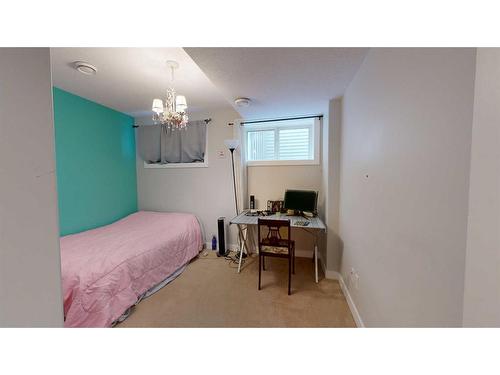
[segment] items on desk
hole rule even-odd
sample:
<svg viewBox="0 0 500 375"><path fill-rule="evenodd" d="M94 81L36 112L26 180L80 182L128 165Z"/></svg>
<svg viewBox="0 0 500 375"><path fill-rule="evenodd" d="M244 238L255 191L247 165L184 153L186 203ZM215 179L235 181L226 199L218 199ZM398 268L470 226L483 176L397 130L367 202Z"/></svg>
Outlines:
<svg viewBox="0 0 500 375"><path fill-rule="evenodd" d="M268 216L272 214L272 212L264 210L250 210L245 213L245 216Z"/></svg>
<svg viewBox="0 0 500 375"><path fill-rule="evenodd" d="M316 215L314 213L305 211L304 210L303 215L304 217L308 218L312 218Z"/></svg>
<svg viewBox="0 0 500 375"><path fill-rule="evenodd" d="M284 208L288 211L293 210L295 214L298 210L299 215L305 215L309 217L313 217L316 216L317 210L317 206L318 192L314 191L302 190L289 190L287 189L285 193L284 204Z"/></svg>
<svg viewBox="0 0 500 375"><path fill-rule="evenodd" d="M301 221L303 220L299 220L294 222L294 225L299 226L307 226L311 223L310 222L305 220Z"/></svg>
<svg viewBox="0 0 500 375"><path fill-rule="evenodd" d="M284 211L283 210L284 202L283 200L279 200L271 201L273 200L268 200L267 205L267 210L273 213L280 212Z"/></svg>
<svg viewBox="0 0 500 375"><path fill-rule="evenodd" d="M255 208L255 197L254 195L250 195L250 210L254 210Z"/></svg>

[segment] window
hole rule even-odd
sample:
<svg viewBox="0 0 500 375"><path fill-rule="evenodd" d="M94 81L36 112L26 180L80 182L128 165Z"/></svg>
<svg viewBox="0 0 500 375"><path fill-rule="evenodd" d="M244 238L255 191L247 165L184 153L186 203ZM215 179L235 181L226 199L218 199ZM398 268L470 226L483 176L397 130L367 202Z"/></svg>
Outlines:
<svg viewBox="0 0 500 375"><path fill-rule="evenodd" d="M257 130L255 131L250 131L247 133L248 153L248 160L275 160L275 130L263 130L261 131Z"/></svg>
<svg viewBox="0 0 500 375"><path fill-rule="evenodd" d="M140 154L146 168L175 168L198 167L204 167L208 166L206 157L207 135L207 125L205 121L193 121L188 123L187 128L176 130L161 126L144 126L139 128L138 135L138 141Z"/></svg>
<svg viewBox="0 0 500 375"><path fill-rule="evenodd" d="M319 164L319 121L316 117L311 119L289 120L264 122L244 125L246 148L246 156L249 165Z"/></svg>

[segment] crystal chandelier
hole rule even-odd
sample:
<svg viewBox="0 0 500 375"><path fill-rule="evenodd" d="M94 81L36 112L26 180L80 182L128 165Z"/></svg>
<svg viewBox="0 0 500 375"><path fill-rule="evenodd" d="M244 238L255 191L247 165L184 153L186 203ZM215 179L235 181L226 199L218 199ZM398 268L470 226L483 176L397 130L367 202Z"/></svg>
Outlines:
<svg viewBox="0 0 500 375"><path fill-rule="evenodd" d="M182 129L186 127L188 122L188 117L186 113L187 107L187 102L185 96L181 95L176 95L175 91L172 86L171 88L167 89L167 93L164 104L161 99L154 99L152 104L153 118L154 123L166 126L173 129ZM179 64L175 61L167 61L167 65L171 70L171 80L173 86L174 76L174 70L178 68Z"/></svg>

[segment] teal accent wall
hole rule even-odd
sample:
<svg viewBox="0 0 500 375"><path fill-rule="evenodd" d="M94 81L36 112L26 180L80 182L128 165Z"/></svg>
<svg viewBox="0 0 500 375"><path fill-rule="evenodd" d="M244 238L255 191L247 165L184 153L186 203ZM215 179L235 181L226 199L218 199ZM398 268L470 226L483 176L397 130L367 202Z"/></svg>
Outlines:
<svg viewBox="0 0 500 375"><path fill-rule="evenodd" d="M135 145L134 119L127 115L54 87L53 91L58 195L60 226L60 234L64 235L83 231L111 223L129 214L137 211L137 187Z"/></svg>

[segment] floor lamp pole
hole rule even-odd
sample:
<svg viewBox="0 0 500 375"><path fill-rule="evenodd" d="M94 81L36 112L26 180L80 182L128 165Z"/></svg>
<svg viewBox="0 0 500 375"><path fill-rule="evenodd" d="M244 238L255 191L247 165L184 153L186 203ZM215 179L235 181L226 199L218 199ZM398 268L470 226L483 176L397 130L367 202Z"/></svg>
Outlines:
<svg viewBox="0 0 500 375"><path fill-rule="evenodd" d="M236 255L239 257L238 268L238 273L240 273L243 254L244 236L242 232L241 228L238 224L238 232L239 252L240 253ZM235 178L234 159L234 152L235 148L230 148L232 165L233 183L235 202L236 211L236 215L239 215L238 203L237 201L236 182Z"/></svg>
<svg viewBox="0 0 500 375"><path fill-rule="evenodd" d="M237 193L236 180L234 161L234 150L238 147L239 143L239 139L229 139L224 141L231 153L232 174L233 180L234 198L235 202L236 214L238 217L239 213ZM245 241L245 237L243 233L241 225L237 225L238 231L239 254L237 253L238 258L239 256L238 269L238 274L241 270L241 267L243 254L244 250L246 252L245 257L246 257L248 253L248 249L246 247Z"/></svg>

